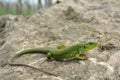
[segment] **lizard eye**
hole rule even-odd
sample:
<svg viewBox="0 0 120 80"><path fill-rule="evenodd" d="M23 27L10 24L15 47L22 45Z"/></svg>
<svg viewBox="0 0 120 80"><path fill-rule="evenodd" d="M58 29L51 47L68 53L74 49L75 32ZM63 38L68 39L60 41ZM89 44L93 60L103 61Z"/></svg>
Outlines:
<svg viewBox="0 0 120 80"><path fill-rule="evenodd" d="M89 44L91 45L94 44L90 42Z"/></svg>

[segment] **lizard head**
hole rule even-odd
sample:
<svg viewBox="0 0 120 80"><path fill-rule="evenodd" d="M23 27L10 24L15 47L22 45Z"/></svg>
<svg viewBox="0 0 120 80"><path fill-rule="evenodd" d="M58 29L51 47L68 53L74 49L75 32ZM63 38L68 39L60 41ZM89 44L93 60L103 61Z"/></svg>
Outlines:
<svg viewBox="0 0 120 80"><path fill-rule="evenodd" d="M90 50L98 46L98 43L96 42L89 42L84 45L84 50L85 52Z"/></svg>

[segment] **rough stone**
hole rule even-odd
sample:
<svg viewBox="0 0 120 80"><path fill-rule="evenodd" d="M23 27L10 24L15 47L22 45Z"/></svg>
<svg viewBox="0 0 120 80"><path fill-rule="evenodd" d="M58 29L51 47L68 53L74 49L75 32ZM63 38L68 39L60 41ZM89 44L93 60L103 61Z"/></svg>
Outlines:
<svg viewBox="0 0 120 80"><path fill-rule="evenodd" d="M120 43L120 32L119 13L120 1L116 0L109 1L107 0L75 0L77 1L71 0L63 0L58 4L56 4L46 9L42 9L37 13L34 14L30 16L26 19L21 16L15 16L11 15L1 16L0 19L0 80L119 80L120 78ZM84 53L88 56L88 60L82 61L73 60L62 62L57 61L53 60L54 61L49 61L45 60L46 56L47 55L37 54L27 54L15 59L16 64L17 63L22 63L32 65L44 70L58 75L57 77L48 75L42 72L32 69L24 67L15 67L8 65L8 61L17 51L29 48L40 47L54 47L59 45L63 45L63 44L67 46L72 45L79 42L88 42L90 41L94 41L98 42L99 46L96 48L86 53ZM65 13L69 13L66 16ZM70 12L66 12L69 11L70 9ZM119 11L117 12L114 11Z"/></svg>

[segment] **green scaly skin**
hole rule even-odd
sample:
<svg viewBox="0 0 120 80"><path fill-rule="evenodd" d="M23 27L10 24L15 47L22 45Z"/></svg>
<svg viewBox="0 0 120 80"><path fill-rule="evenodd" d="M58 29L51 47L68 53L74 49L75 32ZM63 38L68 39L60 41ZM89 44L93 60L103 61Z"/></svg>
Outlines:
<svg viewBox="0 0 120 80"><path fill-rule="evenodd" d="M11 58L9 61L9 64L12 66L25 66L39 70L43 72L51 75L55 75L56 77L56 75L42 70L35 67L24 64L20 64L14 63L12 62L14 58L15 59L17 57L19 57L24 54L30 54L37 53L46 54L48 59L51 59L52 58L56 60L61 61L69 59L73 58L71 59L76 58L77 59L84 60L88 58L84 55L83 57L83 53L84 53L98 46L99 45L95 42L89 42L87 43L79 43L69 47L66 47L63 45L64 46L60 46L56 48L37 48L27 49L19 52L15 55L12 57Z"/></svg>

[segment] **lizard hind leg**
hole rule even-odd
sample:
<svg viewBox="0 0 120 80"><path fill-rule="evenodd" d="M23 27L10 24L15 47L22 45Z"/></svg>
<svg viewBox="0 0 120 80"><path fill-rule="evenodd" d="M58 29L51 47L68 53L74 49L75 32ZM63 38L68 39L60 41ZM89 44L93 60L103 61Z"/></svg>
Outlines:
<svg viewBox="0 0 120 80"><path fill-rule="evenodd" d="M64 45L60 45L56 47L58 48L56 49L65 49L67 47Z"/></svg>
<svg viewBox="0 0 120 80"><path fill-rule="evenodd" d="M47 59L45 60L49 61L52 61L53 59L51 54L50 51L47 55Z"/></svg>

